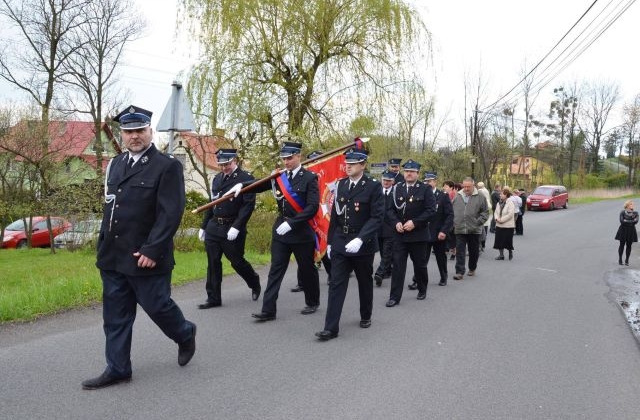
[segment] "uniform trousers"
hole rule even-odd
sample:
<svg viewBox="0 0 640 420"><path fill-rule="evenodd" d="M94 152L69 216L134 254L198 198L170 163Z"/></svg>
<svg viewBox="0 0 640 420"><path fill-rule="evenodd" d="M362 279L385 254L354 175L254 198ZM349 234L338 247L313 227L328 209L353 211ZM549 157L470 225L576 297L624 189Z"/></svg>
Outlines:
<svg viewBox="0 0 640 420"><path fill-rule="evenodd" d="M223 254L230 262L232 267L243 279L249 288L256 289L260 287L259 276L248 261L244 257L244 252L246 236L246 231L241 231L235 240L230 241L225 238L214 237L207 235L205 245L207 254L208 264L206 285L207 297L207 301L221 305L222 262Z"/></svg>
<svg viewBox="0 0 640 420"><path fill-rule="evenodd" d="M115 271L105 270L100 270L103 286L103 324L106 340L106 349L107 373L115 377L126 377L131 376L131 363L130 356L133 324L136 317L137 303L141 306L151 319L162 331L165 335L177 343L182 343L192 338L193 330L193 324L185 319L181 310L171 297L171 272L148 276L129 276Z"/></svg>
<svg viewBox="0 0 640 420"><path fill-rule="evenodd" d="M427 242L427 248L426 259L428 264L432 250L433 250L439 271L440 276L440 280L446 281L448 276L446 251L447 249L447 239L443 240L438 240L434 242Z"/></svg>
<svg viewBox="0 0 640 420"><path fill-rule="evenodd" d="M293 253L299 268L298 273L298 282L302 285L305 298L305 302L307 306L319 306L319 275L314 263L314 255L315 243L311 242L288 244L273 238L271 245L271 266L269 271L267 285L263 297L262 312L270 314L276 314L277 308L276 304L281 284L289 264L290 256Z"/></svg>
<svg viewBox="0 0 640 420"><path fill-rule="evenodd" d="M394 240L393 268L390 295L390 300L394 300L399 303L401 299L404 285L407 263L407 257L410 257L413 263L415 280L419 293L426 293L428 281L427 260L427 241L409 242L404 242L400 240Z"/></svg>
<svg viewBox="0 0 640 420"><path fill-rule="evenodd" d="M377 269L375 274L383 278L391 275L392 271L392 262L394 242L394 237L385 237L379 236L378 239L379 243L380 257L380 263Z"/></svg>
<svg viewBox="0 0 640 420"><path fill-rule="evenodd" d="M477 263L479 258L479 252L480 234L456 234L456 265L455 263L456 274L465 274L466 251L468 247L469 254L468 267L470 271L475 271L477 267Z"/></svg>
<svg viewBox="0 0 640 420"><path fill-rule="evenodd" d="M518 235L523 235L523 214L519 214L517 218L515 224L515 234Z"/></svg>
<svg viewBox="0 0 640 420"><path fill-rule="evenodd" d="M325 320L325 330L339 333L339 323L348 287L350 274L353 269L358 283L360 307L360 320L371 320L373 300L373 262L375 254L362 255L356 256L350 256L340 253L331 253L332 264L331 281L329 291L327 309Z"/></svg>

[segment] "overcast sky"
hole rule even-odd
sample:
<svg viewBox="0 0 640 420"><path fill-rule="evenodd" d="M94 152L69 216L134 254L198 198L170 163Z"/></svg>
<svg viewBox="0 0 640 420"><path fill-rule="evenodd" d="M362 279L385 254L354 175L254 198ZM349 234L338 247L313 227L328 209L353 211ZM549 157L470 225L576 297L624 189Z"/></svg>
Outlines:
<svg viewBox="0 0 640 420"><path fill-rule="evenodd" d="M416 6L433 36L433 62L428 70L432 93L436 95L441 116L448 110L450 119L462 125L465 73L474 79L480 70L487 84L486 105L496 100L520 80L524 66L530 68L538 62L592 4L594 0L538 0L534 2L518 0L415 0ZM149 25L145 37L131 44L127 51L121 77L122 86L131 92L131 103L154 111L154 126L158 121L171 94L171 84L180 70L185 70L196 57L189 57L188 50L175 41L176 0L134 0L148 20ZM618 82L627 101L640 92L640 60L636 45L639 38L640 6L633 4L608 30L576 60L544 88L537 107L548 108L548 98L543 95L564 82L576 80L609 80ZM634 0L600 0L556 52L541 66L540 71L595 18L597 22L610 21L613 15ZM0 101L16 97L16 93L5 84L0 84ZM543 75L555 74L558 68L554 66ZM589 28L580 39L588 38Z"/></svg>

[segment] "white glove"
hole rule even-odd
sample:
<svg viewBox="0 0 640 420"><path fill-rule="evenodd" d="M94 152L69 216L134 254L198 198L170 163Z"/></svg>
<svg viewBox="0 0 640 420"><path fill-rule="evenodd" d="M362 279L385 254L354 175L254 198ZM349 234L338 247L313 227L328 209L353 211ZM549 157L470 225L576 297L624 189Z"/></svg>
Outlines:
<svg viewBox="0 0 640 420"><path fill-rule="evenodd" d="M233 227L231 227L228 232L227 235L227 240L232 241L236 239L239 233L239 230Z"/></svg>
<svg viewBox="0 0 640 420"><path fill-rule="evenodd" d="M233 197L237 197L240 193L240 191L243 187L243 185L242 183L238 183L231 187L227 192L223 194L223 197L226 196L233 194L235 196Z"/></svg>
<svg viewBox="0 0 640 420"><path fill-rule="evenodd" d="M287 233L292 230L292 229L288 222L284 222L276 229L276 233L280 235L283 235Z"/></svg>
<svg viewBox="0 0 640 420"><path fill-rule="evenodd" d="M363 243L363 242L360 238L356 238L347 243L345 247L346 252L351 253L357 253L360 249Z"/></svg>
<svg viewBox="0 0 640 420"><path fill-rule="evenodd" d="M205 230L201 229L199 229L198 233L198 237L200 241L204 241L205 239Z"/></svg>
<svg viewBox="0 0 640 420"><path fill-rule="evenodd" d="M326 254L329 259L331 258L330 253L331 255L331 245L327 245L326 252Z"/></svg>

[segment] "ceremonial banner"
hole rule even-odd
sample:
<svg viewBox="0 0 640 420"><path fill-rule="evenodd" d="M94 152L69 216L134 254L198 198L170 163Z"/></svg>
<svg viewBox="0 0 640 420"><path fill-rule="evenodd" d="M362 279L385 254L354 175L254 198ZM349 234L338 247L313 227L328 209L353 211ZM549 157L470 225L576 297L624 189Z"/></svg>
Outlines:
<svg viewBox="0 0 640 420"><path fill-rule="evenodd" d="M326 252L327 244L327 236L330 220L331 212L334 202L334 195L338 180L346 176L345 169L345 155L339 154L308 165L306 168L318 175L320 199L320 205L317 213L314 219L316 232L318 240L318 245L314 257L314 261L319 262Z"/></svg>

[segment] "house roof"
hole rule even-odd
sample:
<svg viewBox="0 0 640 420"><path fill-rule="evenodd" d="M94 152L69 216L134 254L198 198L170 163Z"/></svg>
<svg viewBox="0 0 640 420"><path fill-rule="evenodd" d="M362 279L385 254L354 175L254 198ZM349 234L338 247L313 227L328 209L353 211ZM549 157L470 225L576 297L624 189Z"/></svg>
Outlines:
<svg viewBox="0 0 640 420"><path fill-rule="evenodd" d="M79 157L95 168L97 160L92 146L94 138L94 123L82 121L50 121L48 128L48 135L51 140L48 145L48 153L54 155L58 162L70 157ZM42 160L43 152L33 140L41 136L37 133L37 124L27 121L22 121L12 128L9 135L4 137L1 145L3 149L14 152L20 159ZM113 151L120 149L108 125L102 122L101 129L110 141L113 150L106 150L102 164L104 170L107 166L109 158Z"/></svg>
<svg viewBox="0 0 640 420"><path fill-rule="evenodd" d="M212 135L202 135L195 133L181 132L176 135L176 140L181 141L182 146L193 151L196 157L200 162L204 162L208 168L216 171L220 171L215 153L221 148L229 147L232 143L222 136Z"/></svg>

